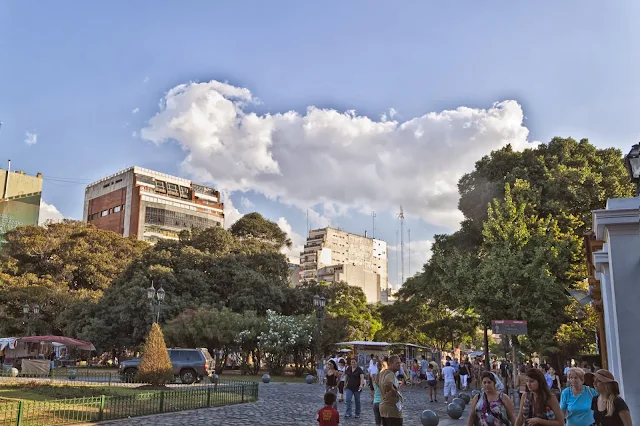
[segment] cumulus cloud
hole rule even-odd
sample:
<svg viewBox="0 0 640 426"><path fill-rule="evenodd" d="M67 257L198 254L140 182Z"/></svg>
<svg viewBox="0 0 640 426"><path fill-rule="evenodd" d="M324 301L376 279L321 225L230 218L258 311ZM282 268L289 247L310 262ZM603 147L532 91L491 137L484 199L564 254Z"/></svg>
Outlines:
<svg viewBox="0 0 640 426"><path fill-rule="evenodd" d="M400 122L396 110L390 110L385 119L375 120L352 111L343 112L311 106L303 113L292 111L275 114L257 114L249 109L257 100L248 89L216 81L178 85L170 90L161 102L160 110L140 133L143 139L157 143L176 141L187 153L183 163L183 169L202 180L211 181L228 192L253 190L271 198L306 210L310 206L322 205L325 211L342 212L349 209L363 209L395 212L402 203L407 215L420 217L430 223L456 229L462 216L457 207L458 198L457 181L463 174L472 170L476 161L491 151L511 144L516 151L531 146L527 140L529 131L523 124L523 110L516 101L507 100L482 109L464 107L426 114Z"/></svg>
<svg viewBox="0 0 640 426"><path fill-rule="evenodd" d="M60 222L65 219L64 215L52 204L47 203L41 199L40 206L39 214L38 223L41 226L45 224L50 223Z"/></svg>
<svg viewBox="0 0 640 426"><path fill-rule="evenodd" d="M246 197L242 197L241 200L241 204L244 208L249 209L253 207L254 207L254 203Z"/></svg>
<svg viewBox="0 0 640 426"><path fill-rule="evenodd" d="M277 222L278 225L283 232L287 233L292 242L292 248L283 248L282 253L286 255L291 262L295 263L299 263L300 253L303 251L303 247L305 243L305 237L293 231L292 227L284 217L280 217Z"/></svg>
<svg viewBox="0 0 640 426"><path fill-rule="evenodd" d="M224 228L228 229L238 220L244 216L233 204L231 198L227 193L223 191L222 194L224 202Z"/></svg>
<svg viewBox="0 0 640 426"><path fill-rule="evenodd" d="M137 107L132 110L132 114L134 114L138 113L140 109Z"/></svg>
<svg viewBox="0 0 640 426"><path fill-rule="evenodd" d="M27 131L26 133L25 131L25 136L24 143L27 145L31 146L36 144L38 139L38 135L35 131L31 132Z"/></svg>

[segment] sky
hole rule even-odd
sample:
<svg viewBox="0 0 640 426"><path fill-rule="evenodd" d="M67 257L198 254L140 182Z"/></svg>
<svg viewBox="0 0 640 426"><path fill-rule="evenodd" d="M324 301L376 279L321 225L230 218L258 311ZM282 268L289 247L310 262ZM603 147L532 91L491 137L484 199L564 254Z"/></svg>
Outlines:
<svg viewBox="0 0 640 426"><path fill-rule="evenodd" d="M640 5L634 1L443 2L354 0L347 2L236 1L40 2L6 1L0 6L0 164L44 175L42 218L67 217L81 219L85 185L133 165L194 179L224 191L227 225L247 212L258 211L289 233L294 243L293 254L301 249L306 231L328 225L386 240L390 246L390 282L400 283L397 254L398 214L403 205L406 230L410 229L411 249L405 246L405 277L418 272L429 257L433 235L455 231L460 220L456 182L483 156L508 144L522 150L557 136L588 139L599 147L616 146L626 153L639 138L640 94Z"/></svg>

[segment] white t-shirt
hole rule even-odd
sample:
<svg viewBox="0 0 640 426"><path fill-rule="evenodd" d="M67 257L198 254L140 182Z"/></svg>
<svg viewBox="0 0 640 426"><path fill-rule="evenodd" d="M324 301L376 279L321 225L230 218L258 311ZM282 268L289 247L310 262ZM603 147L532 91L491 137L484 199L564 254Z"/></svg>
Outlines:
<svg viewBox="0 0 640 426"><path fill-rule="evenodd" d="M442 374L445 382L454 382L455 380L455 370L453 367L449 366L445 366L442 370Z"/></svg>
<svg viewBox="0 0 640 426"><path fill-rule="evenodd" d="M375 361L374 360L370 360L370 363L368 369L369 374L372 375L378 374L378 369Z"/></svg>

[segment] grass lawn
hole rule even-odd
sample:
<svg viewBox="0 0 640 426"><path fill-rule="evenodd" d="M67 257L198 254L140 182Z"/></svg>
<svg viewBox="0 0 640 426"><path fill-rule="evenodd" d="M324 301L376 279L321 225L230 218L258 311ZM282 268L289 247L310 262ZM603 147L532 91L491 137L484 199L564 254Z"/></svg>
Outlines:
<svg viewBox="0 0 640 426"><path fill-rule="evenodd" d="M143 392L155 392L153 391L143 391L128 387L106 386L90 386L74 385L50 384L44 384L36 382L18 383L4 383L0 384L0 398L21 399L36 401L43 401L57 399L91 397L103 395L110 396L117 396L134 395Z"/></svg>

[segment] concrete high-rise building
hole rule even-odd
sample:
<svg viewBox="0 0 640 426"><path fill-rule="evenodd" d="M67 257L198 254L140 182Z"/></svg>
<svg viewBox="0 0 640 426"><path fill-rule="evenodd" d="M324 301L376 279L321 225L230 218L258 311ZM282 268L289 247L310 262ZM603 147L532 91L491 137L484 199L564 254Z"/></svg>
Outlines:
<svg viewBox="0 0 640 426"><path fill-rule="evenodd" d="M220 193L212 188L194 183L190 180L138 167L132 167L88 185L85 191L84 214L83 219L101 229L110 230L126 237L133 237L153 243L160 239L177 239L180 231L194 227L207 228L224 225L223 204L220 200Z"/></svg>
<svg viewBox="0 0 640 426"><path fill-rule="evenodd" d="M303 251L300 256L300 282L307 282L313 280L330 282L345 281L350 285L362 288L369 303L386 302L389 287L388 280L388 255L386 242L364 236L353 234L337 229L329 227L310 231Z"/></svg>
<svg viewBox="0 0 640 426"><path fill-rule="evenodd" d="M26 225L37 225L38 223L43 181L42 176L39 172L36 176L32 176L25 174L22 170L11 172L11 162L6 170L0 169L0 244L2 244L2 234L16 227Z"/></svg>

